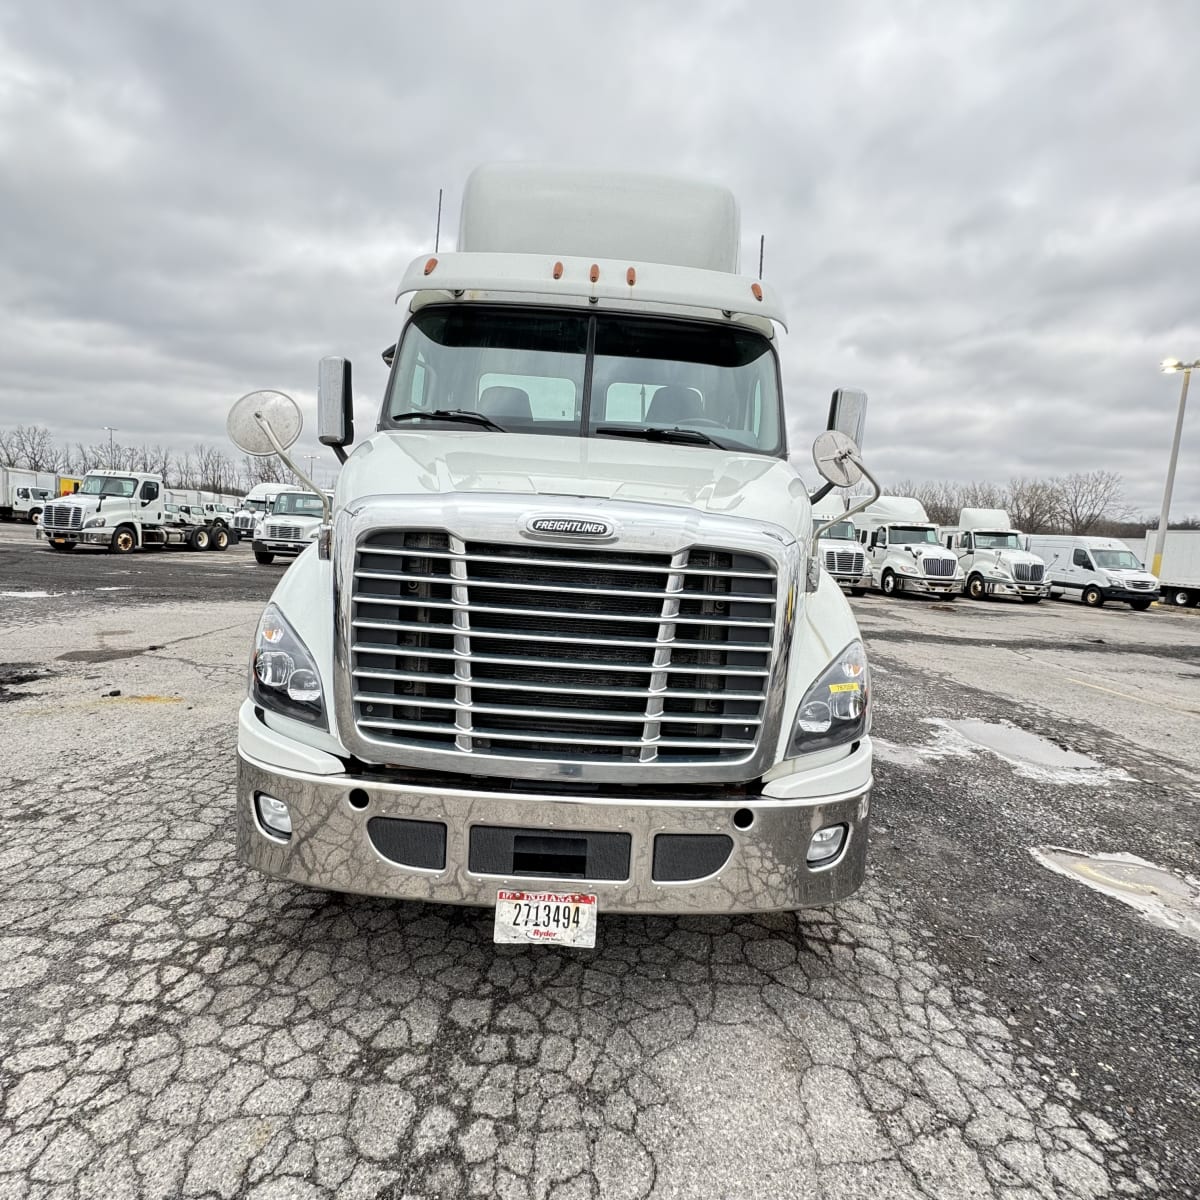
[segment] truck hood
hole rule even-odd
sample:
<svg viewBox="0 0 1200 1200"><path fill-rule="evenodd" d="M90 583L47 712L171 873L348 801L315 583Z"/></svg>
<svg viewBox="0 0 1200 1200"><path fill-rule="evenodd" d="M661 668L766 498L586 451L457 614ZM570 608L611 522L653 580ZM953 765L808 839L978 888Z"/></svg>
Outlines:
<svg viewBox="0 0 1200 1200"><path fill-rule="evenodd" d="M644 442L626 438L585 438L474 431L426 431L378 432L354 451L340 473L335 502L338 509L375 495L434 494L460 492L517 494L533 497L596 498L680 507L779 526L803 540L808 535L811 519L806 487L791 466L780 459L700 447Z"/></svg>
<svg viewBox="0 0 1200 1200"><path fill-rule="evenodd" d="M101 497L94 495L85 495L77 493L68 496L60 497L46 503L43 508L74 507L80 508L85 518L97 510ZM128 510L130 502L129 498L119 497L104 497L105 507L115 507L119 503L123 509Z"/></svg>

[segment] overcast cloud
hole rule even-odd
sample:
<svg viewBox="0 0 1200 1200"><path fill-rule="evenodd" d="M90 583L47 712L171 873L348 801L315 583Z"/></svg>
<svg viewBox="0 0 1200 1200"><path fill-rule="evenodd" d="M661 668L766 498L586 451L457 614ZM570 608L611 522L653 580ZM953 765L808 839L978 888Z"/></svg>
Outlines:
<svg viewBox="0 0 1200 1200"><path fill-rule="evenodd" d="M354 359L359 428L371 426L385 374L378 352L400 329L393 291L408 260L432 248L437 191L446 188L442 249L452 246L462 182L474 164L500 159L593 164L694 175L730 185L742 202L744 267L756 267L758 234L766 233L766 276L786 297L792 331L780 343L796 447L818 432L834 385L864 386L872 396L866 450L883 478L996 479L1102 468L1123 474L1127 499L1142 511L1158 508L1179 383L1156 372L1161 357L1200 357L1200 65L1200 6L1189 0L1138 3L727 3L193 4L13 5L0 19L0 423L45 423L60 440L102 441L110 424L123 442L224 442L224 412L239 393L270 385L296 394L312 423L317 358L339 352ZM1200 513L1200 385L1185 436L1173 514Z"/></svg>

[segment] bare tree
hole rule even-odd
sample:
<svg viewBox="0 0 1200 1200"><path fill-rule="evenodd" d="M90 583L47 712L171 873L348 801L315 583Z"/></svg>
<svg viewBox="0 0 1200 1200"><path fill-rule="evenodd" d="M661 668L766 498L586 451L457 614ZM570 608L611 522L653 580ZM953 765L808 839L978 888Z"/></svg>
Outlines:
<svg viewBox="0 0 1200 1200"><path fill-rule="evenodd" d="M1115 473L1100 469L1089 472L1072 474L1055 479L1060 501L1059 520L1065 532L1072 534L1088 534L1104 518L1117 522L1128 516L1128 508L1123 502L1121 477Z"/></svg>
<svg viewBox="0 0 1200 1200"><path fill-rule="evenodd" d="M1026 533L1046 533L1055 531L1058 527L1059 516L1062 506L1059 490L1054 480L1019 477L1014 477L1009 483L1002 507L1007 511L1013 528Z"/></svg>
<svg viewBox="0 0 1200 1200"><path fill-rule="evenodd" d="M14 432L7 430L0 429L0 465L7 466L18 466L17 459L16 440Z"/></svg>
<svg viewBox="0 0 1200 1200"><path fill-rule="evenodd" d="M38 426L29 426L19 425L13 432L13 444L12 449L13 465L23 466L33 470L50 471L58 469L61 458L61 453L46 427Z"/></svg>

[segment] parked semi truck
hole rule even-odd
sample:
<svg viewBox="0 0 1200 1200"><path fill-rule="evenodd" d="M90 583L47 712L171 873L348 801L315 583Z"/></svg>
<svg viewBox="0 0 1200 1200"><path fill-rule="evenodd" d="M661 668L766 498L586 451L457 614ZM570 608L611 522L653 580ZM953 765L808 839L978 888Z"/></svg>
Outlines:
<svg viewBox="0 0 1200 1200"><path fill-rule="evenodd" d="M1107 601L1123 601L1136 610L1146 610L1159 596L1159 581L1123 542L1115 538L1080 535L1038 535L1026 538L1027 548L1044 560L1052 598L1076 598L1089 607L1100 607Z"/></svg>
<svg viewBox="0 0 1200 1200"><path fill-rule="evenodd" d="M272 502L271 508L254 529L252 546L256 561L263 565L271 564L276 556L294 557L303 551L317 538L322 521L325 501L333 498L331 494L320 495L295 489L278 494Z"/></svg>
<svg viewBox="0 0 1200 1200"><path fill-rule="evenodd" d="M297 485L278 483L260 483L251 487L236 509L233 518L233 526L240 538L250 538L258 524L269 511L276 497L284 493L293 492L302 492L303 488Z"/></svg>
<svg viewBox="0 0 1200 1200"><path fill-rule="evenodd" d="M862 596L870 582L865 553L858 539L854 519L844 516L847 503L841 494L834 492L813 504L813 520L828 525L819 533L818 550L822 566L842 589L854 596Z"/></svg>
<svg viewBox="0 0 1200 1200"><path fill-rule="evenodd" d="M963 590L972 599L980 600L996 597L1016 597L1028 604L1036 604L1048 595L1049 588L1042 559L1023 548L1024 536L1013 528L1006 512L998 509L963 508L960 512L958 526L940 530L943 543L957 555L964 581Z"/></svg>
<svg viewBox="0 0 1200 1200"><path fill-rule="evenodd" d="M866 551L870 585L888 596L904 593L933 594L952 600L961 592L964 577L955 554L940 544L936 525L929 521L923 505L916 498L883 496L867 507L856 519L856 529Z"/></svg>
<svg viewBox="0 0 1200 1200"><path fill-rule="evenodd" d="M223 518L200 512L183 523L177 497L168 492L158 474L106 470L86 473L77 492L46 503L36 535L47 540L50 550L69 551L80 545L102 547L114 553L128 553L140 548L182 546L198 550L225 550L231 538Z"/></svg>
<svg viewBox="0 0 1200 1200"><path fill-rule="evenodd" d="M0 520L22 520L36 523L46 502L59 494L59 476L54 471L37 471L24 468L4 466L0 468Z"/></svg>
<svg viewBox="0 0 1200 1200"><path fill-rule="evenodd" d="M1159 574L1161 601L1177 607L1200 606L1200 530L1167 530ZM1141 562L1152 563L1155 553L1157 530L1147 530L1144 546L1139 548Z"/></svg>
<svg viewBox="0 0 1200 1200"><path fill-rule="evenodd" d="M249 694L239 714L238 849L242 860L272 876L346 892L495 907L496 940L590 942L597 912L692 913L795 909L845 898L863 881L872 787L868 664L850 606L816 554L808 489L790 464L776 339L785 314L770 286L738 273L738 206L725 188L653 177L494 166L476 171L466 185L457 250L415 260L398 288L405 315L375 430L344 461L328 521L279 582L254 636ZM245 452L262 454L299 436L299 410L286 396L262 391L242 398L230 414L230 436ZM353 440L350 363L327 358L319 369L320 439L343 457ZM864 468L850 437L827 433L816 457L828 480L849 487Z"/></svg>

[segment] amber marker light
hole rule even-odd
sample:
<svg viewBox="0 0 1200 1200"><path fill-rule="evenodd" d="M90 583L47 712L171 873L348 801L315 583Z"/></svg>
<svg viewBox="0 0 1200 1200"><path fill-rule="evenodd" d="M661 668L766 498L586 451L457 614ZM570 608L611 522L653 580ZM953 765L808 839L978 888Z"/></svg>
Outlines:
<svg viewBox="0 0 1200 1200"><path fill-rule="evenodd" d="M627 284L631 287L635 285L637 276L636 275L636 271L632 266L628 268L626 277L627 279Z"/></svg>
<svg viewBox="0 0 1200 1200"><path fill-rule="evenodd" d="M554 265L552 274L554 279L557 280L561 279L564 271L563 263L561 261L557 261Z"/></svg>
<svg viewBox="0 0 1200 1200"><path fill-rule="evenodd" d="M424 267L424 275L428 276L433 272L437 265L438 261L436 257L431 257L426 263Z"/></svg>
<svg viewBox="0 0 1200 1200"><path fill-rule="evenodd" d="M756 282L751 285L751 290L756 300L761 302L763 299L763 294L761 286Z"/></svg>
<svg viewBox="0 0 1200 1200"><path fill-rule="evenodd" d="M598 264L592 264L589 274L590 282L595 283L599 280L600 270Z"/></svg>

